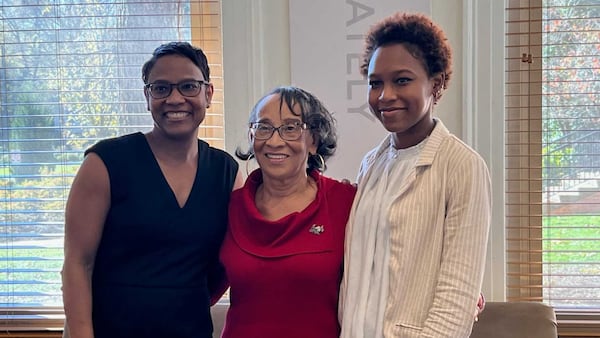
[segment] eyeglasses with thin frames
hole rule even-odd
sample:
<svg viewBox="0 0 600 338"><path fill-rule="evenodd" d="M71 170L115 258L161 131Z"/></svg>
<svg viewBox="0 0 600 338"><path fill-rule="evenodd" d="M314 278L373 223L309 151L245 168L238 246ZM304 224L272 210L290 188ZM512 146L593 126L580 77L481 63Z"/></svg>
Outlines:
<svg viewBox="0 0 600 338"><path fill-rule="evenodd" d="M306 123L298 122L288 123L275 127L269 123L259 122L250 123L250 129L253 136L256 140L266 140L270 139L273 135L276 130L281 138L282 139L288 141L296 141L301 137L303 132L307 127Z"/></svg>
<svg viewBox="0 0 600 338"><path fill-rule="evenodd" d="M210 83L206 81L202 80L192 80L188 81L184 81L177 83L157 82L144 85L152 98L157 99L163 99L168 97L171 95L173 88L177 88L177 89L182 96L189 97L194 97L198 95L201 91L202 85L209 85Z"/></svg>

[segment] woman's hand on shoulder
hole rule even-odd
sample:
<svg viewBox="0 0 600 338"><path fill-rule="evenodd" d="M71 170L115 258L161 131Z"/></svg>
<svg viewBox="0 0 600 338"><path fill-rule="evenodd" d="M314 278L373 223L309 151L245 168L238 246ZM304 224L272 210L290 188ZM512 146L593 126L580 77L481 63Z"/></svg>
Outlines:
<svg viewBox="0 0 600 338"><path fill-rule="evenodd" d="M474 321L477 322L478 320L478 316L484 311L485 305L485 298L482 292L480 292L476 306L474 317Z"/></svg>
<svg viewBox="0 0 600 338"><path fill-rule="evenodd" d="M357 187L357 183L356 182L352 182L348 179L345 178L340 181L345 184L352 185L356 188Z"/></svg>

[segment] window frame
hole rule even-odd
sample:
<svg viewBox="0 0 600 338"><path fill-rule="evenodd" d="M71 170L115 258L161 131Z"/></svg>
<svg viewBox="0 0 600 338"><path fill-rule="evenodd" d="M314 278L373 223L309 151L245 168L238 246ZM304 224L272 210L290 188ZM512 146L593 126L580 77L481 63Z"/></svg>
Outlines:
<svg viewBox="0 0 600 338"><path fill-rule="evenodd" d="M505 87L504 61L505 55L505 11L509 0L502 1L488 0L462 0L462 19L462 54L461 61L463 81L462 86L463 112L462 139L476 149L486 161L490 170L492 181L493 206L492 221L486 261L486 271L483 283L483 291L488 301L506 301L506 260L505 205L505 151L504 147L505 139L504 121L505 107L504 103ZM598 315L582 312L567 312L557 311L558 327L560 337L593 337L600 336L600 319Z"/></svg>

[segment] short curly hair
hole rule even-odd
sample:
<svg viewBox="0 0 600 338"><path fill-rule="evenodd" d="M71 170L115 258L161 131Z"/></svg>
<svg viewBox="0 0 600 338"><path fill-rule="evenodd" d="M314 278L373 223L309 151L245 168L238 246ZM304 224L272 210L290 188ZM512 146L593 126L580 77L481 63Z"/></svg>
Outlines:
<svg viewBox="0 0 600 338"><path fill-rule="evenodd" d="M452 72L452 51L449 43L443 30L428 17L422 14L397 12L381 20L371 27L367 33L360 68L361 74L366 77L368 72L368 67L375 50L379 47L394 44L403 44L411 54L416 58L421 60L429 76L431 77L438 74L442 74L444 79L443 89L447 88Z"/></svg>
<svg viewBox="0 0 600 338"><path fill-rule="evenodd" d="M267 98L273 95L279 95L280 110L284 103L294 115L300 116L302 122L307 124L307 128L317 142L316 154L309 154L307 162L307 170L311 171L315 169L323 173L326 169L326 162L328 158L334 155L337 147L337 134L334 117L317 97L305 90L294 86L281 86L272 90L257 101L250 114L249 121L250 124L257 122L261 103ZM248 160L254 156L251 144L247 152L238 147L234 153L240 160ZM293 108L297 105L299 109L299 115Z"/></svg>

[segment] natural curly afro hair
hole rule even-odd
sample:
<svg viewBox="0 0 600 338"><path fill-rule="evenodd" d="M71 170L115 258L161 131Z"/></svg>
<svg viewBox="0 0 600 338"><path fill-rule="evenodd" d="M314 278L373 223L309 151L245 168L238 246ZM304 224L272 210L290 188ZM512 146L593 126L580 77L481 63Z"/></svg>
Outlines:
<svg viewBox="0 0 600 338"><path fill-rule="evenodd" d="M368 72L368 67L375 50L379 47L394 44L403 44L411 54L416 58L421 60L429 76L431 77L438 74L444 75L443 89L447 88L452 72L452 51L447 39L443 30L428 17L422 14L398 12L383 19L371 27L367 33L365 40L365 46L360 66L360 71L362 75L366 77Z"/></svg>

